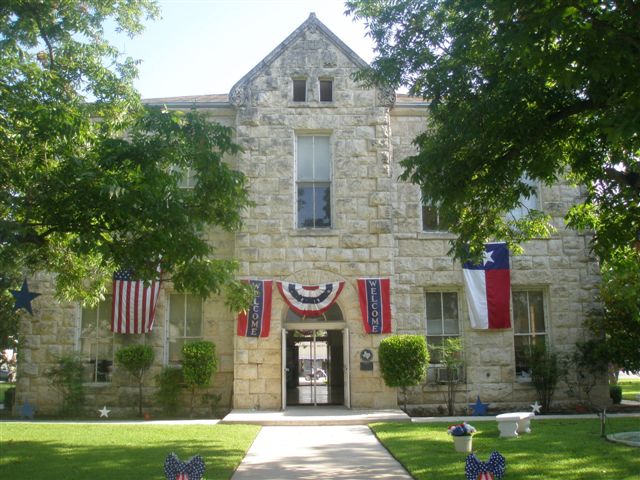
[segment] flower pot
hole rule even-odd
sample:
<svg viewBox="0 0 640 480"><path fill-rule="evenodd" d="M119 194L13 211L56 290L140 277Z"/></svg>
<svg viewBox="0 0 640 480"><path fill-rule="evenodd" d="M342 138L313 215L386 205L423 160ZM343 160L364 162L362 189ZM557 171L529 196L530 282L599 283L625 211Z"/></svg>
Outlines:
<svg viewBox="0 0 640 480"><path fill-rule="evenodd" d="M455 450L458 452L467 453L472 453L472 435L467 435L465 436L453 436Z"/></svg>

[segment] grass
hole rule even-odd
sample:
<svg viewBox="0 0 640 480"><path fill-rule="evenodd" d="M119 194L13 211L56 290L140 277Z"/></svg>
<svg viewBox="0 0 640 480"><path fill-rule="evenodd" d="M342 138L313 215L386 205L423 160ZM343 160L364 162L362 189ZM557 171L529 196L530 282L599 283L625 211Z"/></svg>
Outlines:
<svg viewBox="0 0 640 480"><path fill-rule="evenodd" d="M170 425L132 424L42 424L26 422L2 422L0 426L0 469L3 478L19 478L33 480L60 478L67 480L111 480L115 478L164 479L163 467L166 456L174 451L183 462L197 454L203 457L206 467L205 476L206 480L219 479L229 479L241 461L259 430L259 426L241 425Z"/></svg>
<svg viewBox="0 0 640 480"><path fill-rule="evenodd" d="M479 430L473 440L473 448L480 460L486 461L493 450L497 450L506 458L507 470L505 477L511 480L557 479L574 480L589 478L625 480L637 480L640 469L640 456L637 448L608 442L600 437L600 424L598 419L569 419L565 420L540 420L532 422L532 433L513 438L498 438L498 430L495 422L479 422L473 425ZM446 433L447 424L402 424L381 423L372 425L372 429L383 444L409 471L417 480L457 480L464 477L464 471L466 455L454 451L452 438ZM609 419L607 423L607 433L640 430L640 420L636 418Z"/></svg>
<svg viewBox="0 0 640 480"><path fill-rule="evenodd" d="M618 385L622 387L622 391L623 399L636 401L639 394L640 396L640 379L624 379L618 381Z"/></svg>

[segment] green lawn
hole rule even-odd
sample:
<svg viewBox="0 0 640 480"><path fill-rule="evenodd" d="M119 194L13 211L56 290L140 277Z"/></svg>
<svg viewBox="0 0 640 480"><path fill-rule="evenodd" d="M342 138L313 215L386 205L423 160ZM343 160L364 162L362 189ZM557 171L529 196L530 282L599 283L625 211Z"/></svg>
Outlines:
<svg viewBox="0 0 640 480"><path fill-rule="evenodd" d="M163 425L141 424L42 424L26 422L2 422L0 426L0 471L3 478L38 480L63 479L68 480L159 479L165 479L163 469L165 457L174 451L183 462L197 454L203 457L206 466L205 479L229 479L241 461L259 430L259 426L239 425Z"/></svg>
<svg viewBox="0 0 640 480"><path fill-rule="evenodd" d="M618 385L622 387L622 391L623 399L636 401L639 394L640 396L640 379L625 379L618 381Z"/></svg>
<svg viewBox="0 0 640 480"><path fill-rule="evenodd" d="M619 480L637 480L640 469L640 454L637 448L608 442L600 437L600 420L570 419L566 420L540 420L532 422L532 433L513 438L499 438L496 423L491 421L472 423L478 430L473 440L473 450L481 460L486 461L493 450L497 450L506 458L507 468L505 478L509 480L561 479L566 480L580 480L588 478ZM446 432L447 424L405 424L381 423L372 425L373 430L386 447L410 472L417 480L457 480L464 478L465 454L455 452L452 439ZM607 424L607 433L636 430L640 432L640 418L614 419L609 418Z"/></svg>

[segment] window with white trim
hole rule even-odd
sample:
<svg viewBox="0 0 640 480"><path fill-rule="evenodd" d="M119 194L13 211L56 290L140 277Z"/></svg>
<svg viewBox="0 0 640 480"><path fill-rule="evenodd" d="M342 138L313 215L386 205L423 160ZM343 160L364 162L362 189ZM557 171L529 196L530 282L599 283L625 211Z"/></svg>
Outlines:
<svg viewBox="0 0 640 480"><path fill-rule="evenodd" d="M447 338L456 338L460 336L458 297L457 292L448 291L440 291L438 292L426 292L426 339L430 354L430 364L440 364L441 362L439 346L441 348Z"/></svg>
<svg viewBox="0 0 640 480"><path fill-rule="evenodd" d="M515 365L516 369L516 374L519 379L529 379L531 366L529 363L529 354L532 347L537 346L546 345L548 341L548 335L546 329L544 295L542 290L513 290L512 296L514 331Z"/></svg>
<svg viewBox="0 0 640 480"><path fill-rule="evenodd" d="M297 135L296 140L296 181L297 203L297 228L307 228L318 229L331 227L331 156L330 137L326 135Z"/></svg>
<svg viewBox="0 0 640 480"><path fill-rule="evenodd" d="M179 364L182 360L182 346L186 343L202 340L203 324L202 306L203 302L201 297L195 295L182 293L170 294L169 301L168 340L168 362L171 364Z"/></svg>
<svg viewBox="0 0 640 480"><path fill-rule="evenodd" d="M422 231L427 232L448 232L450 224L441 216L439 207L422 203Z"/></svg>
<svg viewBox="0 0 640 480"><path fill-rule="evenodd" d="M534 188L536 190L528 198L524 196L520 196L518 206L509 212L509 217L518 220L528 215L530 210L540 210L539 193L539 185L537 181L532 180L527 176L523 176L521 179L522 182Z"/></svg>
<svg viewBox="0 0 640 480"><path fill-rule="evenodd" d="M92 308L82 307L80 326L80 353L84 368L84 381L94 383L108 383L112 380L114 353L114 335L111 328L112 298L111 294Z"/></svg>

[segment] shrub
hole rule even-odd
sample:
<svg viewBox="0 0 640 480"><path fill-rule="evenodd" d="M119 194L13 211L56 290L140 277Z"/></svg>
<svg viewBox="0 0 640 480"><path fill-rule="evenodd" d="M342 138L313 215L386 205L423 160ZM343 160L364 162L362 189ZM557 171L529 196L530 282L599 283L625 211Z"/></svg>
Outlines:
<svg viewBox="0 0 640 480"><path fill-rule="evenodd" d="M143 392L142 390L145 372L150 368L154 360L154 351L152 347L145 345L136 344L122 348L116 352L116 358L117 364L129 372L136 380L138 384L138 415L142 417Z"/></svg>
<svg viewBox="0 0 640 480"><path fill-rule="evenodd" d="M82 409L85 401L85 395L83 379L84 368L82 362L77 355L63 355L57 359L55 366L49 369L47 373L51 383L58 391L62 398L61 415L76 414L78 409Z"/></svg>
<svg viewBox="0 0 640 480"><path fill-rule="evenodd" d="M179 400L179 396L184 386L183 372L181 368L169 367L165 367L155 378L158 389L155 396L163 411L168 415L172 415L176 413L178 409Z"/></svg>
<svg viewBox="0 0 640 480"><path fill-rule="evenodd" d="M400 387L404 397L404 409L406 410L407 395L406 388L417 385L425 380L429 358L425 337L418 335L393 335L382 340L379 349L380 365L381 373L386 385L390 387Z"/></svg>
<svg viewBox="0 0 640 480"><path fill-rule="evenodd" d="M560 374L558 362L558 356L543 344L538 344L531 347L529 354L529 364L531 367L531 380L540 400L543 412L547 413L549 412L553 396Z"/></svg>
<svg viewBox="0 0 640 480"><path fill-rule="evenodd" d="M190 416L193 417L193 408L196 388L202 388L208 386L217 369L217 359L215 355L215 344L207 341L200 341L198 342L188 343L184 344L182 349L183 359L183 374L185 383L191 391Z"/></svg>
<svg viewBox="0 0 640 480"><path fill-rule="evenodd" d="M609 392L611 400L612 398L613 403L617 405L621 403L622 399L622 387L618 385L610 385L609 388Z"/></svg>
<svg viewBox="0 0 640 480"><path fill-rule="evenodd" d="M438 348L440 352L441 363L443 364L447 374L447 409L450 416L454 415L455 405L455 387L458 380L458 374L464 362L462 354L463 346L460 338L450 337L445 339L444 344Z"/></svg>

